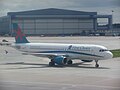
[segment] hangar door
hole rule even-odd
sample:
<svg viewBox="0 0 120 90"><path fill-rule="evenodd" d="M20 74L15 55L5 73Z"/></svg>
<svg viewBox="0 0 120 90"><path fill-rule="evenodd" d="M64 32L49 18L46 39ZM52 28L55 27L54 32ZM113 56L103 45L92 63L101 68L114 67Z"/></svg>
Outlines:
<svg viewBox="0 0 120 90"><path fill-rule="evenodd" d="M55 35L62 34L79 34L83 31L90 32L88 31L93 30L93 19L78 19L80 18L74 19L67 19L63 18L65 19L32 19L30 20L31 19L15 20L11 21L14 22L18 23L24 33L30 35L43 35L41 34L46 35L46 34L48 35L57 34Z"/></svg>

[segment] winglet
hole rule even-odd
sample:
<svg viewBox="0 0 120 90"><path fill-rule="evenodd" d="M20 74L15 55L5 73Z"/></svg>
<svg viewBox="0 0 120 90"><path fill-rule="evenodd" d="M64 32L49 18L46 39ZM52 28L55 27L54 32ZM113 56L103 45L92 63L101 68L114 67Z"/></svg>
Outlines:
<svg viewBox="0 0 120 90"><path fill-rule="evenodd" d="M28 43L30 42L26 39L25 34L22 33L21 29L17 23L13 23L13 29L15 33L15 39L16 43Z"/></svg>

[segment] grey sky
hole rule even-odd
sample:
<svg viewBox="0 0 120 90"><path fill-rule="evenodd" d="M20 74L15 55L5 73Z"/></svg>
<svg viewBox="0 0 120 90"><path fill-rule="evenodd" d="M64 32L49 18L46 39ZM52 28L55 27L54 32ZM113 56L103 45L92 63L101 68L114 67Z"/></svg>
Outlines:
<svg viewBox="0 0 120 90"><path fill-rule="evenodd" d="M85 11L96 11L99 13L97 14L113 14L113 17L114 23L118 23L119 22L120 24L120 0L0 0L0 16L4 16L7 15L7 12L14 12L31 10L39 9L52 8L70 9L74 10ZM112 13L112 9L114 12Z"/></svg>

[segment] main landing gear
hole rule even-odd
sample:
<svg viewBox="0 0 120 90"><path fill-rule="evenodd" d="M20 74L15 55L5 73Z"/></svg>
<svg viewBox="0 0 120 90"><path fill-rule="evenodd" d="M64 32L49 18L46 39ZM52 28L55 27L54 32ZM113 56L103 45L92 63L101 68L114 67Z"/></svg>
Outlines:
<svg viewBox="0 0 120 90"><path fill-rule="evenodd" d="M98 60L95 60L95 64L96 62L95 67L98 68L99 67Z"/></svg>
<svg viewBox="0 0 120 90"><path fill-rule="evenodd" d="M49 61L49 66L55 66L55 63L53 59L52 58L50 63Z"/></svg>
<svg viewBox="0 0 120 90"><path fill-rule="evenodd" d="M63 64L64 65L68 64L69 65L73 64L73 61L71 60L67 60L69 61L65 60ZM49 61L49 66L55 66L55 62L54 59L51 59L50 63Z"/></svg>
<svg viewBox="0 0 120 90"><path fill-rule="evenodd" d="M67 64L70 65L73 63L72 60L68 60Z"/></svg>

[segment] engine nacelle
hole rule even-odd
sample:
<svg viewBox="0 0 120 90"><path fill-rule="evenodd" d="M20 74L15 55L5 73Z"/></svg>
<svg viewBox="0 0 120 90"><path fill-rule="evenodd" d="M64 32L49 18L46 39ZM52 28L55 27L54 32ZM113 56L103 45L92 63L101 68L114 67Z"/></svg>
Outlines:
<svg viewBox="0 0 120 90"><path fill-rule="evenodd" d="M54 58L54 62L59 65L61 65L66 64L67 60L67 58L62 56L58 56Z"/></svg>
<svg viewBox="0 0 120 90"><path fill-rule="evenodd" d="M87 62L92 62L94 60L82 60L80 61Z"/></svg>

